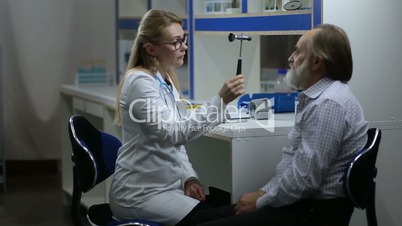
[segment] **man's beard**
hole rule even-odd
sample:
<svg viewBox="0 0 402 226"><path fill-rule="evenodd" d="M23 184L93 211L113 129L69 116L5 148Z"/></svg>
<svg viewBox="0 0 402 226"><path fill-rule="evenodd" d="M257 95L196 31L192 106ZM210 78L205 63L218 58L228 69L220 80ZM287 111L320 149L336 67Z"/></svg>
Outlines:
<svg viewBox="0 0 402 226"><path fill-rule="evenodd" d="M296 68L292 68L287 72L285 80L288 85L297 90L302 90L304 89L307 82L309 76L308 65L308 58L306 58L302 63L301 65Z"/></svg>

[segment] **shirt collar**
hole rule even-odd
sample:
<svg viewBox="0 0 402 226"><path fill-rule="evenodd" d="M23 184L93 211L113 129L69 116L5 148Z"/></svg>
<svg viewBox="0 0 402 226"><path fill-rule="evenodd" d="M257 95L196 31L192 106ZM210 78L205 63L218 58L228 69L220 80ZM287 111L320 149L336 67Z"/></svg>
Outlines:
<svg viewBox="0 0 402 226"><path fill-rule="evenodd" d="M162 76L159 71L158 71L155 76L157 77L157 81L158 80L161 82L165 81L164 80Z"/></svg>
<svg viewBox="0 0 402 226"><path fill-rule="evenodd" d="M164 78L162 76L160 72L158 70L157 73L155 75L158 79L160 81L166 83ZM172 83L172 79L171 81L170 76L171 75L167 74L167 80L171 83Z"/></svg>
<svg viewBox="0 0 402 226"><path fill-rule="evenodd" d="M325 90L332 84L336 81L324 76L323 78L308 88L308 89L301 92L302 96L304 95L311 99L315 99L316 98Z"/></svg>

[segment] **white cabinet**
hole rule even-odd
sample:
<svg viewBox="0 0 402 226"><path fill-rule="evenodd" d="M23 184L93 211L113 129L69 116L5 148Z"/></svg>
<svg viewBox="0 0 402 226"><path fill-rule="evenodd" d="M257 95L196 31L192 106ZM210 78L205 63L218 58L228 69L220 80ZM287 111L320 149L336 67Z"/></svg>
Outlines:
<svg viewBox="0 0 402 226"><path fill-rule="evenodd" d="M236 202L243 193L254 191L262 187L274 176L276 166L280 160L282 155L282 147L288 145L287 135L293 126L294 118L294 114L290 113L275 115L275 126L273 131L266 130L259 125L257 121L251 119L246 122L237 122L224 124L218 127L218 129L186 144L186 147L189 158L201 181L204 185L217 187L231 193L231 201Z"/></svg>

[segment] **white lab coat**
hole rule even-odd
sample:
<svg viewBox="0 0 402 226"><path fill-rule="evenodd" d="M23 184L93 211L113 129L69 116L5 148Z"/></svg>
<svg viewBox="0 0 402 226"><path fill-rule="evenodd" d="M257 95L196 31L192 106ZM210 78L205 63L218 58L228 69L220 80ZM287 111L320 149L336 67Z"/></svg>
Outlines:
<svg viewBox="0 0 402 226"><path fill-rule="evenodd" d="M128 77L123 86L120 101L122 120L123 144L119 151L116 166L111 185L109 196L112 212L116 218L139 218L154 221L167 226L176 224L183 218L197 205L199 201L184 195L183 188L184 182L191 177L197 178L197 174L192 167L183 144L204 134L211 128L221 123L224 119L222 112L225 107L220 97L213 98L210 102L203 105L205 111L201 111L196 115L186 116L186 110L182 107L176 107L172 95L179 100L179 94L175 87L170 90L166 87L160 74L155 75L160 79L141 71L135 71ZM187 120L178 120L184 116Z"/></svg>

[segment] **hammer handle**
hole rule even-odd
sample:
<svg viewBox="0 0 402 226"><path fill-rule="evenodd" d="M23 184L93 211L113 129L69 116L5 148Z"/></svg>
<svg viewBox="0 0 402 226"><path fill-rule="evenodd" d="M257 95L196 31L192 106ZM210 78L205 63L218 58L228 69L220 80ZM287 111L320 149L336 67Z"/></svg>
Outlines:
<svg viewBox="0 0 402 226"><path fill-rule="evenodd" d="M243 59L239 58L237 64L237 68L236 75L238 75L242 73L242 60Z"/></svg>

